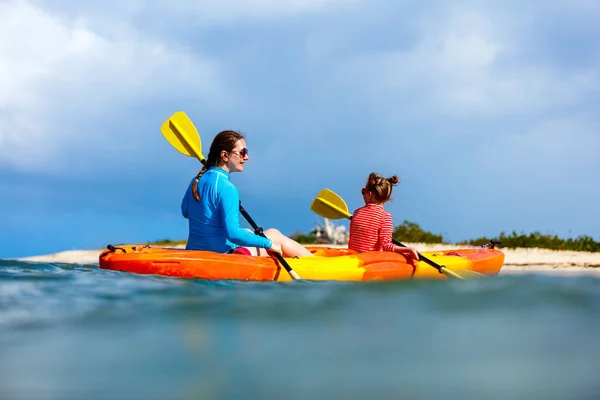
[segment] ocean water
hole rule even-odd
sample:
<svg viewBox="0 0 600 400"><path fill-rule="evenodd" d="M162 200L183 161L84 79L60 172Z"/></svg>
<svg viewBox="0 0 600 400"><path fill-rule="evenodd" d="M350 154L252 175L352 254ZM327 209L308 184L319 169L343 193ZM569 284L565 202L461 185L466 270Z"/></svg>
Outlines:
<svg viewBox="0 0 600 400"><path fill-rule="evenodd" d="M286 283L256 283L233 281L208 281L146 276L102 270L96 265L75 265L0 261L0 399L322 399L600 399L600 279L591 277L553 277L533 274L464 281L419 281L363 283L298 281Z"/></svg>

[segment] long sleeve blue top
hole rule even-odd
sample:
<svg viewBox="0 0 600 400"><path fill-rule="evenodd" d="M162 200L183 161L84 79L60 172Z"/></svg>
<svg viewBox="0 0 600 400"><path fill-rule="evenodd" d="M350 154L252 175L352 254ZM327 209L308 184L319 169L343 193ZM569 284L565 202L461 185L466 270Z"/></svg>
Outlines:
<svg viewBox="0 0 600 400"><path fill-rule="evenodd" d="M200 199L199 203L193 198L192 188L195 178L190 182L181 204L182 215L189 220L189 234L186 249L193 250L207 250L222 253L226 253L235 248L240 246L266 248L270 248L272 244L271 240L254 234L240 227L239 214L239 194L237 189L230 180L229 172L217 167L212 167L203 174L198 183L197 189Z"/></svg>

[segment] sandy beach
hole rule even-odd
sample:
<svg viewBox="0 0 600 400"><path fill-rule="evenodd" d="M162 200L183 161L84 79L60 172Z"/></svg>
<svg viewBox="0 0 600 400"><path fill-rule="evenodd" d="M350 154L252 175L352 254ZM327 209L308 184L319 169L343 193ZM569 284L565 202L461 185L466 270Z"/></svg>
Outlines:
<svg viewBox="0 0 600 400"><path fill-rule="evenodd" d="M501 249L505 255L505 263L499 275L531 273L541 273L551 275L587 275L600 276L600 253L565 251L555 251L535 248L527 249L520 248L516 249ZM19 261L79 264L98 264L98 256L103 249L95 249L93 250L73 250L44 255L20 258ZM407 243L408 246L415 248L421 252L451 249L457 248L457 246L447 245L437 245L413 243ZM181 245L176 247L182 248L185 246ZM345 246L332 246L330 247L345 247Z"/></svg>

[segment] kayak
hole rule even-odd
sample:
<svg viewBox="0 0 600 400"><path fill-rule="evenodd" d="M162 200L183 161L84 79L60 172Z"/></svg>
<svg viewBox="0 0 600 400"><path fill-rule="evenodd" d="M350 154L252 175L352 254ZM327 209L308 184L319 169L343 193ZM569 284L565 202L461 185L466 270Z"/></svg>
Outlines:
<svg viewBox="0 0 600 400"><path fill-rule="evenodd" d="M193 278L211 280L284 281L292 280L284 267L275 258L250 256L241 254L224 254L206 251L156 247L145 245L126 245L110 246L99 255L100 268L110 270L184 278ZM285 259L302 279L315 280L372 281L383 280L430 279L448 279L445 275L423 261L415 262L398 253L378 251L358 252L344 248L307 246L313 257L297 257ZM504 255L501 251L491 248L470 248L429 252L421 253L427 258L458 273L462 271L472 271L489 276L494 276L498 274L504 262Z"/></svg>

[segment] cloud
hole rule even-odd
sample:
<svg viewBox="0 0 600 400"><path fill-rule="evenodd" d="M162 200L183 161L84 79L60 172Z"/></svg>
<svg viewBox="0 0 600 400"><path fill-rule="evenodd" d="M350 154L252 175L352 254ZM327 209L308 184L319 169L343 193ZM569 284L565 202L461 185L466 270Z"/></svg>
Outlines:
<svg viewBox="0 0 600 400"><path fill-rule="evenodd" d="M103 116L122 117L129 105L150 100L192 93L218 103L220 98L225 99L226 89L220 81L217 61L177 46L146 39L134 29L119 37L109 37L88 28L83 19L62 19L24 1L0 3L0 52L4 55L0 61L0 156L0 164L9 165L16 169L35 170L64 167L61 156L68 152L81 151L88 142L98 142L99 150L104 146L102 141L87 137L85 130L89 121ZM111 134L113 139L118 139L118 133Z"/></svg>
<svg viewBox="0 0 600 400"><path fill-rule="evenodd" d="M286 1L272 0L258 0L251 2L243 0L211 0L199 2L190 0L173 3L171 8L175 12L180 12L193 15L204 20L228 21L242 19L266 19L318 12L330 11L341 8L350 7L358 3L358 0L290 0Z"/></svg>
<svg viewBox="0 0 600 400"><path fill-rule="evenodd" d="M281 22L286 24L291 20L304 17L335 12L341 10L352 10L360 6L362 0L290 0L286 1L266 0L247 1L243 0L205 0L201 1L183 0L177 2L133 0L127 1L107 0L100 3L65 0L59 3L48 0L30 0L35 4L46 10L72 18L83 15L91 26L100 27L104 30L115 32L121 31L123 25L133 24L139 29L145 31L148 36L158 36L167 37L175 33L176 37L183 32L197 32L201 30L220 29L238 29L244 26L256 26L266 22ZM184 41L187 39L179 36L179 40ZM189 37L188 39L203 39Z"/></svg>
<svg viewBox="0 0 600 400"><path fill-rule="evenodd" d="M443 17L438 14L421 16L417 27L419 39L411 47L355 54L348 58L337 61L336 71L332 74L338 87L350 87L358 92L367 108L381 114L381 103L395 103L394 114L411 114L419 118L433 114L443 117L472 118L528 115L567 106L596 91L600 86L600 78L596 65L565 71L552 65L523 62L523 48L516 35L507 33L511 28L509 21L491 14L461 9Z"/></svg>

